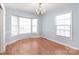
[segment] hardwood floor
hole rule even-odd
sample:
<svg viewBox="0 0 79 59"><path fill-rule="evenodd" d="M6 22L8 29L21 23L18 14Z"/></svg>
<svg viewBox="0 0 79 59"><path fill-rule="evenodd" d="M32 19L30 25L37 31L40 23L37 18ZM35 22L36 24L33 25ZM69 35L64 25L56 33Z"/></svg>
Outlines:
<svg viewBox="0 0 79 59"><path fill-rule="evenodd" d="M79 51L73 49L59 44L52 41L48 40L44 38L40 38L42 37L38 38L32 38L20 40L10 45L6 46L6 52L3 54L8 55L75 55L79 54Z"/></svg>

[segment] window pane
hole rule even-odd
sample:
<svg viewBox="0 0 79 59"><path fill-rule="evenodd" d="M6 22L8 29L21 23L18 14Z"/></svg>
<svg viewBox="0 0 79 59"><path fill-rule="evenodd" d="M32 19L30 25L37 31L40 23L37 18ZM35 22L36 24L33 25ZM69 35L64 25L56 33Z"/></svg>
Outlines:
<svg viewBox="0 0 79 59"><path fill-rule="evenodd" d="M64 25L64 21L57 21L57 25Z"/></svg>
<svg viewBox="0 0 79 59"><path fill-rule="evenodd" d="M32 19L32 25L36 25L36 27L38 23L38 19Z"/></svg>
<svg viewBox="0 0 79 59"><path fill-rule="evenodd" d="M65 19L65 25L71 25L71 19Z"/></svg>
<svg viewBox="0 0 79 59"><path fill-rule="evenodd" d="M11 23L13 25L17 25L17 21L18 21L16 16L12 16Z"/></svg>
<svg viewBox="0 0 79 59"><path fill-rule="evenodd" d="M64 30L57 30L57 35L65 36L64 35Z"/></svg>
<svg viewBox="0 0 79 59"><path fill-rule="evenodd" d="M57 19L64 19L64 15L60 15L55 18Z"/></svg>
<svg viewBox="0 0 79 59"><path fill-rule="evenodd" d="M16 16L12 16L11 19L11 32L12 36L14 36L18 34L18 20Z"/></svg>
<svg viewBox="0 0 79 59"><path fill-rule="evenodd" d="M65 30L70 30L70 26L65 26Z"/></svg>
<svg viewBox="0 0 79 59"><path fill-rule="evenodd" d="M57 26L57 29L63 29L64 30L65 29L64 26Z"/></svg>
<svg viewBox="0 0 79 59"><path fill-rule="evenodd" d="M37 32L38 28L37 30L38 24L38 19L32 19L32 32Z"/></svg>
<svg viewBox="0 0 79 59"><path fill-rule="evenodd" d="M65 35L66 37L70 37L70 31L65 31Z"/></svg>
<svg viewBox="0 0 79 59"><path fill-rule="evenodd" d="M56 21L57 23L57 25L64 25L64 20L60 20L62 19Z"/></svg>
<svg viewBox="0 0 79 59"><path fill-rule="evenodd" d="M57 35L60 35L60 31L58 29L56 32Z"/></svg>
<svg viewBox="0 0 79 59"><path fill-rule="evenodd" d="M19 21L20 28L20 32L21 34L24 33L30 33L31 31L31 19L24 18L20 18Z"/></svg>
<svg viewBox="0 0 79 59"><path fill-rule="evenodd" d="M32 28L32 32L37 32L37 26L33 26Z"/></svg>

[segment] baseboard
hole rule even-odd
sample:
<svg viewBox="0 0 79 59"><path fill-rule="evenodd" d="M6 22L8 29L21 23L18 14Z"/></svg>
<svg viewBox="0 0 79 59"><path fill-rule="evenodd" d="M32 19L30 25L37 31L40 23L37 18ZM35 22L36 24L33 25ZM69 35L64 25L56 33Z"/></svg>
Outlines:
<svg viewBox="0 0 79 59"><path fill-rule="evenodd" d="M30 38L36 38L40 37L48 39L59 44L69 47L73 49L79 50L79 48L74 47L64 43L60 42L56 40L52 40L44 36L36 36L32 37L28 37L27 39ZM20 40L22 39L18 39L7 43L5 44L7 45L11 44L19 40Z"/></svg>
<svg viewBox="0 0 79 59"><path fill-rule="evenodd" d="M15 40L14 40L10 42L6 43L5 47L6 46L9 45L16 42L16 41L21 40L23 39L17 39ZM26 37L26 39L31 38L38 38L43 36L33 36L31 37ZM24 37L24 39L25 39L25 38Z"/></svg>
<svg viewBox="0 0 79 59"><path fill-rule="evenodd" d="M6 53L5 52L5 50L1 51L0 50L0 54Z"/></svg>
<svg viewBox="0 0 79 59"><path fill-rule="evenodd" d="M70 45L60 42L59 41L50 39L44 36L42 37L45 38L57 43L68 47L76 50L79 50L79 48L74 47Z"/></svg>
<svg viewBox="0 0 79 59"><path fill-rule="evenodd" d="M74 47L64 43L60 42L56 40L50 40L53 41L62 45L69 47L73 49L79 50L79 48Z"/></svg>

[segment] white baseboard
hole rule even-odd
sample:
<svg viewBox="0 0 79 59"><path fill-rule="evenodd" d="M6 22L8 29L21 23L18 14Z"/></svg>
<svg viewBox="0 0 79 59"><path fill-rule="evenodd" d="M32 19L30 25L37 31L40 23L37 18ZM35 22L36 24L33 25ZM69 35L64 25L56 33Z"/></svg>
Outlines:
<svg viewBox="0 0 79 59"><path fill-rule="evenodd" d="M5 47L6 46L9 45L16 42L16 41L21 40L23 39L21 39L18 39L14 40L10 42L6 43ZM43 36L33 36L29 37L23 38L24 39L32 38L36 38L41 37Z"/></svg>
<svg viewBox="0 0 79 59"><path fill-rule="evenodd" d="M56 40L50 40L53 41L62 45L69 47L73 49L79 50L79 48L74 47L64 43L60 42Z"/></svg>
<svg viewBox="0 0 79 59"><path fill-rule="evenodd" d="M4 53L5 51L5 50L4 48L1 52L0 50L0 53Z"/></svg>
<svg viewBox="0 0 79 59"><path fill-rule="evenodd" d="M52 40L44 36L35 36L31 37L26 37L29 38L36 38L40 37L48 39L57 43L65 46L69 47L73 49L79 50L79 48L74 47L70 45L60 42L56 40ZM6 45L12 44L13 43L19 40L22 40L20 39L16 39L16 40L6 43Z"/></svg>
<svg viewBox="0 0 79 59"><path fill-rule="evenodd" d="M60 42L59 41L50 39L44 36L42 37L45 38L57 43L68 47L76 50L79 50L79 48L74 47L70 45Z"/></svg>

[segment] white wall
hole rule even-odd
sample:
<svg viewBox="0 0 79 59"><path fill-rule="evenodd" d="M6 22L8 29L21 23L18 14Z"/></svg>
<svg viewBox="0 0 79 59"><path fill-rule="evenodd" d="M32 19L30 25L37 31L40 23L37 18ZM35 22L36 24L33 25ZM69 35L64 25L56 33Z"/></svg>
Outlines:
<svg viewBox="0 0 79 59"><path fill-rule="evenodd" d="M1 9L0 10L0 51L2 51L2 47L3 45L2 46L3 42L3 14L2 16L3 13Z"/></svg>
<svg viewBox="0 0 79 59"><path fill-rule="evenodd" d="M59 7L53 10L53 9L45 15L43 16L42 21L43 19L42 25L43 23L42 30L42 35L52 40L55 40L69 45L74 47L79 48L79 4L67 4L69 5L64 5L61 7ZM73 22L72 26L73 27L72 30L73 35L72 33L73 37L72 40L69 38L58 36L56 34L56 30L55 26L56 28L55 23L55 16L68 12L70 11L68 10L72 10L72 24Z"/></svg>
<svg viewBox="0 0 79 59"><path fill-rule="evenodd" d="M6 44L16 40L18 39L22 39L27 37L35 35L36 36L40 35L41 30L40 29L40 25L39 25L40 23L40 19L37 15L31 14L30 14L27 12L20 11L14 10L13 10L6 8ZM24 17L31 18L35 18L39 19L39 22L38 27L39 27L38 30L38 34L33 33L35 34L24 34L18 35L14 37L11 36L11 17L12 15Z"/></svg>
<svg viewBox="0 0 79 59"><path fill-rule="evenodd" d="M4 52L5 50L5 26L4 28L5 24L4 26L5 22L5 17L4 19L5 15L4 10L5 10L3 4L0 4L2 8L0 10L0 53Z"/></svg>

